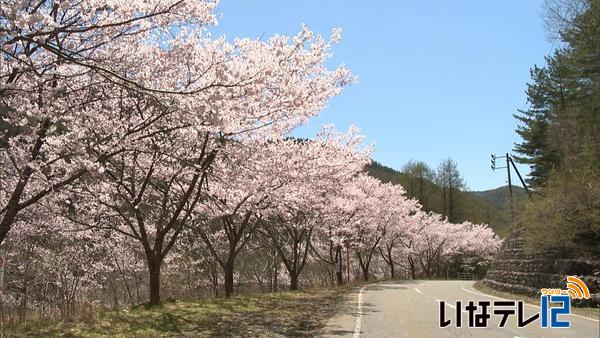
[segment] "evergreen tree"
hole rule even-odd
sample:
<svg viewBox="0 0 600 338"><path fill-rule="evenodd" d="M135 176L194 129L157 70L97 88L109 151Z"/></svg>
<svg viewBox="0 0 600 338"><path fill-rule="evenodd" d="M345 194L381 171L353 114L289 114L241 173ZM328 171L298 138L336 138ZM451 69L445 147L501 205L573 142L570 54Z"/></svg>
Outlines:
<svg viewBox="0 0 600 338"><path fill-rule="evenodd" d="M423 207L428 211L431 206L430 196L432 193L432 182L435 182L436 178L435 171L426 163L422 161L414 161L412 160L403 166L402 172L407 175L408 182L405 187L409 196L416 198L422 203Z"/></svg>
<svg viewBox="0 0 600 338"><path fill-rule="evenodd" d="M456 212L457 206L458 192L466 187L463 179L461 176L456 163L451 157L442 161L439 166L437 175L438 183L442 187L442 192L443 214L446 215L450 222L454 222L457 218Z"/></svg>
<svg viewBox="0 0 600 338"><path fill-rule="evenodd" d="M548 83L548 77L545 70L536 66L531 71L531 77L533 81L527 85L527 96L531 107L527 110L519 110L520 115L513 116L521 122L516 131L522 138L522 143L516 144L514 150L521 156L514 156L517 162L529 165L531 170L527 181L530 186L536 188L544 186L551 170L557 164L558 158L556 151L552 151L549 146L548 137L548 128L551 117L551 108L549 100L549 94L548 87L544 84Z"/></svg>
<svg viewBox="0 0 600 338"><path fill-rule="evenodd" d="M542 69L534 68L542 74L528 89L528 96L532 104L531 109L517 117L522 123L518 131L524 141L514 149L522 155L518 161L532 165L530 181L534 187L543 187L523 212L520 222L525 226L529 245L539 247L558 246L570 250L575 255L600 256L600 168L600 0L557 0L547 2L547 23L558 32L564 47L546 60L548 64Z"/></svg>

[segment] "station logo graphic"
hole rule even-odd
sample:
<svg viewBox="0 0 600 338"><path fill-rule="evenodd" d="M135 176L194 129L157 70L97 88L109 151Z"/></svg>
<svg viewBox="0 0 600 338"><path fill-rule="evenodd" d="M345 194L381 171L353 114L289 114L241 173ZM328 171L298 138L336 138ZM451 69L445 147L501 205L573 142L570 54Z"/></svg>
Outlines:
<svg viewBox="0 0 600 338"><path fill-rule="evenodd" d="M541 328L570 328L570 322L565 316L571 314L571 301L575 299L582 300L591 298L590 293L588 288L584 282L575 276L568 276L566 279L566 289L550 288L544 288L540 290L540 311L529 317L525 315L524 307L525 305L523 301L504 300L492 301L483 300L481 301L468 301L464 309L461 301L457 301L455 305L448 304L449 307L454 308L456 312L454 318L446 318L446 301L440 301L439 318L439 325L443 328L451 326L454 322L454 327L462 328L462 316L464 311L467 316L469 328L483 328L488 327L488 323L492 315L501 318L497 327L504 327L509 317L517 315L517 324L519 328L525 327L539 319Z"/></svg>
<svg viewBox="0 0 600 338"><path fill-rule="evenodd" d="M557 317L562 314L570 314L571 310L571 299L590 299L589 289L583 281L574 276L567 276L567 289L541 289L540 303L541 311L541 327L545 328L549 327L554 328L566 328L570 327L570 322L567 320L561 320ZM549 305L552 303L559 303L563 306L558 307Z"/></svg>

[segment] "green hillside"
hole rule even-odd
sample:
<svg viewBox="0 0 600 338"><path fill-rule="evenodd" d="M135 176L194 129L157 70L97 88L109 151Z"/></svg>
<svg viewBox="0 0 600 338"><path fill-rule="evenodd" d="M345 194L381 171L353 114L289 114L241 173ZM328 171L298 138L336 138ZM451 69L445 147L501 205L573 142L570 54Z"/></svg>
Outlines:
<svg viewBox="0 0 600 338"><path fill-rule="evenodd" d="M483 191L474 191L469 193L476 199L483 202L487 210L493 210L494 217L492 217L491 225L495 228L496 232L502 236L506 236L510 230L511 219L510 194L508 186L499 187L499 188ZM513 185L512 190L513 197L512 198L514 211L515 215L518 215L518 210L522 207L523 203L527 198L527 194L524 188Z"/></svg>
<svg viewBox="0 0 600 338"><path fill-rule="evenodd" d="M509 202L510 193L507 185L499 188L489 190L481 191L474 191L470 193L477 197L484 200L490 204L499 208L508 210L510 205ZM512 186L513 201L515 208L519 208L517 206L527 198L527 194L525 189L517 186Z"/></svg>
<svg viewBox="0 0 600 338"><path fill-rule="evenodd" d="M487 223L502 237L508 235L511 221L508 185L491 190L483 191L470 191L452 190L456 201L455 223L467 220L476 223ZM429 180L420 180L407 174L386 166L375 161L365 169L370 175L383 181L402 185L410 197L417 198L426 210L444 214L442 187ZM513 186L513 196L515 207L526 197L525 189Z"/></svg>

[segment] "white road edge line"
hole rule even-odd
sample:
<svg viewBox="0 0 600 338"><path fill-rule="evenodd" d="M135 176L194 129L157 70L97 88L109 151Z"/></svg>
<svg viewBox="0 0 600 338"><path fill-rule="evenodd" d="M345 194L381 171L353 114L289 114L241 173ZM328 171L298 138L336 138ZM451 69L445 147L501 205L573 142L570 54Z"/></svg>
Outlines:
<svg viewBox="0 0 600 338"><path fill-rule="evenodd" d="M361 333L362 327L362 314L363 293L366 288L370 286L375 285L375 284L376 283L363 286L360 290L358 295L357 306L357 316L355 320L353 335L352 337L355 338L359 338Z"/></svg>
<svg viewBox="0 0 600 338"><path fill-rule="evenodd" d="M419 289L415 287L414 290L420 294L423 294Z"/></svg>
<svg viewBox="0 0 600 338"><path fill-rule="evenodd" d="M463 287L462 289L467 292L474 294L480 295L497 299L502 300L510 300L508 299L494 296L474 291ZM600 323L600 320L598 320L584 316L579 315L571 313L570 316L572 316L578 318L584 319L598 323ZM527 306L529 306L535 308L541 309L541 307L540 306L532 305L533 304L523 303Z"/></svg>

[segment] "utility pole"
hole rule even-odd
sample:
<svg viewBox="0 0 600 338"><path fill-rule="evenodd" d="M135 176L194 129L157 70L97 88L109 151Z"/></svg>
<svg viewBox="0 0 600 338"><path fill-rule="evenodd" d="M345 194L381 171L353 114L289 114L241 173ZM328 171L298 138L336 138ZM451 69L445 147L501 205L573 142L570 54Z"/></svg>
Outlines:
<svg viewBox="0 0 600 338"><path fill-rule="evenodd" d="M526 191L529 197L531 198L531 192L528 188L526 184L516 166L512 158L510 156L509 158L510 162L512 165L522 185Z"/></svg>
<svg viewBox="0 0 600 338"><path fill-rule="evenodd" d="M508 153L506 153L505 156L497 156L493 154L491 156L491 167L494 172L497 169L502 169L506 168L507 170L507 174L509 194L509 203L511 219L513 222L514 220L513 196L511 177L510 168L510 157ZM499 159L503 159L503 157L506 161L506 163L505 167L500 167L496 166L496 160Z"/></svg>
<svg viewBox="0 0 600 338"><path fill-rule="evenodd" d="M511 216L514 221L513 193L512 187L511 172L511 165L517 174L523 187L526 191L530 199L531 197L531 193L516 166L513 160L507 152L504 156L497 156L493 154L491 156L491 169L495 171L497 169L502 169L507 168L508 189L509 188ZM503 157L506 161L506 167L496 167L496 159L502 159Z"/></svg>
<svg viewBox="0 0 600 338"><path fill-rule="evenodd" d="M511 220L514 221L514 213L513 196L510 167L510 158L508 153L507 152L505 156L506 160L506 166L507 172L508 184L510 199L509 201L510 207Z"/></svg>
<svg viewBox="0 0 600 338"><path fill-rule="evenodd" d="M506 165L508 181L508 185L511 198L512 198L513 194L512 193L511 172L510 171L510 162L511 160L507 152L505 156L504 156L506 159Z"/></svg>

